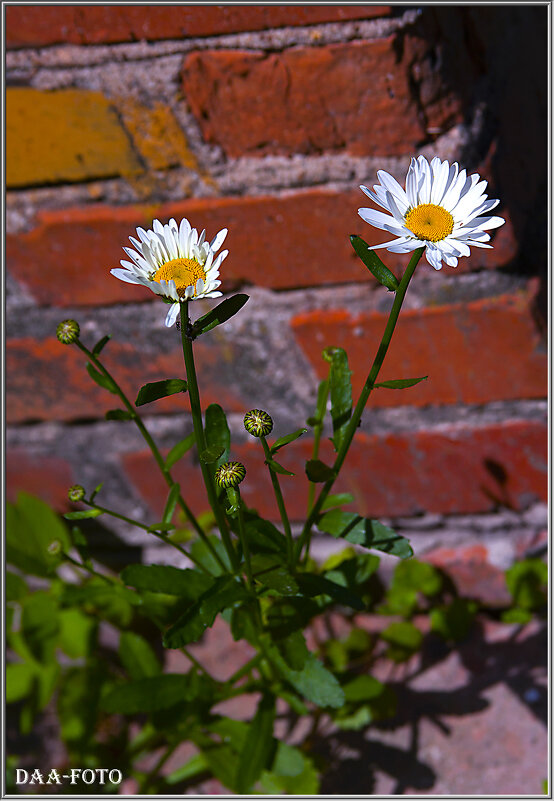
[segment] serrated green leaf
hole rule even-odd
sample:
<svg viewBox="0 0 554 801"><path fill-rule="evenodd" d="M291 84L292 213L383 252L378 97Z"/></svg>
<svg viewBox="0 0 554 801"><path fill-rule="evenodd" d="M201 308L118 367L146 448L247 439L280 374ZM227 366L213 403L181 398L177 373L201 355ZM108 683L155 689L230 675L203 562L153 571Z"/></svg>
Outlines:
<svg viewBox="0 0 554 801"><path fill-rule="evenodd" d="M324 667L314 654L310 652L302 670L292 670L287 664L273 644L269 648L269 654L272 661L285 678L303 697L321 707L328 707L339 708L344 702L344 695L343 691L334 675Z"/></svg>
<svg viewBox="0 0 554 801"><path fill-rule="evenodd" d="M238 294L224 300L209 312L198 319L192 326L192 332L193 338L208 331L225 322L237 313L245 304L248 300L249 296L245 294Z"/></svg>
<svg viewBox="0 0 554 801"><path fill-rule="evenodd" d="M374 388L382 388L401 389L410 387L416 385L422 381L427 380L428 376L422 376L424 377L404 379L390 380L380 383L374 384Z"/></svg>
<svg viewBox="0 0 554 801"><path fill-rule="evenodd" d="M257 628L255 623L256 617L256 608L254 602L248 602L233 608L231 615L230 625L232 636L235 641L245 640L251 644L255 644L257 640Z"/></svg>
<svg viewBox="0 0 554 801"><path fill-rule="evenodd" d="M324 358L330 362L329 379L329 388L331 404L331 415L333 427L333 435L332 440L335 450L338 451L342 443L352 412L352 401L351 372L349 368L347 354L343 348L334 347L326 349L323 353Z"/></svg>
<svg viewBox="0 0 554 801"><path fill-rule="evenodd" d="M209 459L212 465L211 468L214 472L229 459L231 436L225 413L220 405L215 403L209 405L206 410L205 417L205 436L207 449L211 451L211 456L217 451L220 453L213 459Z"/></svg>
<svg viewBox="0 0 554 801"><path fill-rule="evenodd" d="M272 764L276 750L276 742L273 736L273 728L275 716L275 697L268 694L263 694L259 702L256 713L249 727L244 746L239 757L234 787L238 794L246 794L261 775L262 771Z"/></svg>
<svg viewBox="0 0 554 801"><path fill-rule="evenodd" d="M191 543L190 549L193 557L214 576L220 576L225 572L232 572L233 569L230 563L229 556L220 538L214 534L210 534L207 539L218 555L224 566L223 569L210 550L204 541L199 539Z"/></svg>
<svg viewBox="0 0 554 801"><path fill-rule="evenodd" d="M106 420L115 420L124 421L132 419L136 416L129 411L121 409L113 409L106 412L105 417Z"/></svg>
<svg viewBox="0 0 554 801"><path fill-rule="evenodd" d="M193 432L177 443L169 452L165 460L165 467L168 471L177 461L181 459L183 455L191 449L195 442L195 436Z"/></svg>
<svg viewBox="0 0 554 801"><path fill-rule="evenodd" d="M285 468L273 459L266 459L265 464L274 472L279 474L284 475L294 476L295 474Z"/></svg>
<svg viewBox="0 0 554 801"><path fill-rule="evenodd" d="M102 707L108 714L134 714L167 709L174 705L183 701L190 701L194 697L196 689L188 675L176 674L163 674L132 681L115 686L102 700Z"/></svg>
<svg viewBox="0 0 554 801"><path fill-rule="evenodd" d="M121 661L131 679L136 680L156 676L161 674L161 666L152 648L145 638L135 632L129 631L123 631L120 636L119 647L118 653Z"/></svg>
<svg viewBox="0 0 554 801"><path fill-rule="evenodd" d="M301 631L295 631L282 638L274 639L274 643L285 662L293 670L302 670L309 656L310 652L307 646L305 638Z"/></svg>
<svg viewBox="0 0 554 801"><path fill-rule="evenodd" d="M320 460L318 459L312 459L307 461L305 467L305 471L308 478L311 482L318 483L324 483L335 478L335 471Z"/></svg>
<svg viewBox="0 0 554 801"><path fill-rule="evenodd" d="M112 379L97 370L91 363L87 363L86 368L89 375L96 384L114 394L117 394L117 389Z"/></svg>
<svg viewBox="0 0 554 801"><path fill-rule="evenodd" d="M186 568L179 568L169 565L148 565L137 564L126 566L120 574L123 582L140 590L179 596L187 599L192 602L201 597L213 584L213 578L196 569Z"/></svg>
<svg viewBox="0 0 554 801"><path fill-rule="evenodd" d="M295 579L282 563L280 557L276 555L262 554L254 554L251 559L252 573L255 580L267 588L274 590L282 595L296 595L298 592L298 585Z"/></svg>
<svg viewBox="0 0 554 801"><path fill-rule="evenodd" d="M329 495L322 504L321 509L323 511L333 508L352 503L354 499L352 495L348 493L339 493L337 494Z"/></svg>
<svg viewBox="0 0 554 801"><path fill-rule="evenodd" d="M307 573L296 576L296 578L300 589L303 594L312 597L320 595L327 595L338 603L359 610L365 610L365 605L361 599L344 587L322 576Z"/></svg>
<svg viewBox="0 0 554 801"><path fill-rule="evenodd" d="M95 508L92 508L83 510L71 512L64 514L63 517L68 520L77 520L95 518L103 514L103 510Z"/></svg>
<svg viewBox="0 0 554 801"><path fill-rule="evenodd" d="M100 339L94 346L91 352L95 355L98 355L102 350L106 344L110 341L112 335L106 335Z"/></svg>
<svg viewBox="0 0 554 801"><path fill-rule="evenodd" d="M169 491L168 496L164 510L162 520L163 524L167 524L171 522L180 494L180 485L177 483L173 483Z"/></svg>
<svg viewBox="0 0 554 801"><path fill-rule="evenodd" d="M393 273L388 269L377 255L359 235L351 235L350 240L355 251L364 264L383 286L392 291L398 290L399 283Z"/></svg>
<svg viewBox="0 0 554 801"><path fill-rule="evenodd" d="M302 428L290 434L284 436L277 439L270 448L270 452L273 454L277 452L281 448L286 445L294 441L307 432L307 428Z"/></svg>
<svg viewBox="0 0 554 801"><path fill-rule="evenodd" d="M173 378L145 384L140 389L135 402L137 407L174 394L187 391L187 382L179 378Z"/></svg>
<svg viewBox="0 0 554 801"><path fill-rule="evenodd" d="M325 533L329 533L336 537L341 537L351 542L368 548L380 550L402 558L407 558L413 555L413 551L407 539L395 532L390 528L376 520L362 517L354 513L346 512L336 509L322 516L318 522L318 528Z"/></svg>

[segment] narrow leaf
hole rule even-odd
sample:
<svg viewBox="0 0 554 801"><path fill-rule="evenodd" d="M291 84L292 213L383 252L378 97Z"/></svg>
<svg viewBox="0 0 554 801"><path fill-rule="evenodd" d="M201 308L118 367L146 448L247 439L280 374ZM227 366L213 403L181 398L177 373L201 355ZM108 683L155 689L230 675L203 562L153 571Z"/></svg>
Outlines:
<svg viewBox="0 0 554 801"><path fill-rule="evenodd" d="M105 416L106 420L129 420L134 418L134 414L129 411L121 409L114 409L106 412Z"/></svg>
<svg viewBox="0 0 554 801"><path fill-rule="evenodd" d="M330 495L326 498L321 507L322 511L336 507L352 503L354 499L352 495L348 493L337 493L339 494Z"/></svg>
<svg viewBox="0 0 554 801"><path fill-rule="evenodd" d="M103 486L104 482L101 482L101 483L97 485L91 494L90 499L91 502L93 502L95 497L100 491Z"/></svg>
<svg viewBox="0 0 554 801"><path fill-rule="evenodd" d="M103 514L103 510L93 508L80 511L70 512L63 515L64 518L68 520L73 520L95 518Z"/></svg>
<svg viewBox="0 0 554 801"><path fill-rule="evenodd" d="M235 788L237 794L245 794L249 791L260 776L263 770L270 767L274 758L277 744L273 736L273 728L275 716L275 697L264 693L259 703L256 714L249 727L245 742L238 761Z"/></svg>
<svg viewBox="0 0 554 801"><path fill-rule="evenodd" d="M205 463L210 464L216 462L226 449L222 446L215 445L210 447L205 448L199 455L200 460Z"/></svg>
<svg viewBox="0 0 554 801"><path fill-rule="evenodd" d="M137 564L130 565L123 569L121 576L124 583L137 589L158 593L181 596L191 601L196 601L213 585L214 579L197 570L188 568L183 569L167 565L146 565Z"/></svg>
<svg viewBox="0 0 554 801"><path fill-rule="evenodd" d="M110 341L112 335L106 335L100 339L95 345L92 350L93 355L98 355L102 350L106 344Z"/></svg>
<svg viewBox="0 0 554 801"><path fill-rule="evenodd" d="M281 465L273 459L269 459L264 462L273 472L284 475L294 476L295 474L292 472L287 470Z"/></svg>
<svg viewBox="0 0 554 801"><path fill-rule="evenodd" d="M135 404L137 407L171 395L181 392L185 392L187 388L187 383L184 379L175 378L173 379L167 379L143 385L139 391Z"/></svg>
<svg viewBox="0 0 554 801"><path fill-rule="evenodd" d="M169 470L193 445L195 441L195 436L193 432L176 444L169 452L165 460L165 468Z"/></svg>
<svg viewBox="0 0 554 801"><path fill-rule="evenodd" d="M270 451L272 454L276 453L279 449L288 444L294 441L307 432L307 428L302 428L288 435L282 437L276 440L274 444L271 446Z"/></svg>
<svg viewBox="0 0 554 801"><path fill-rule="evenodd" d="M238 294L234 296L226 299L209 312L198 319L192 326L192 335L195 337L210 330L219 325L225 322L237 313L245 304L248 300L249 296L245 294Z"/></svg>
<svg viewBox="0 0 554 801"><path fill-rule="evenodd" d="M135 632L127 631L123 631L120 636L119 647L119 657L124 667L131 678L136 680L158 675L162 672L160 664L152 648L145 638Z"/></svg>
<svg viewBox="0 0 554 801"><path fill-rule="evenodd" d="M230 442L231 438L230 431L224 410L220 405L215 403L209 405L205 414L205 428L206 450L210 450L210 456L217 451L220 453L214 459L210 459L214 471L228 459L230 451Z"/></svg>
<svg viewBox="0 0 554 801"><path fill-rule="evenodd" d="M326 595L341 604L359 610L364 610L365 606L361 599L344 587L321 576L306 573L296 577L299 587L303 594L313 597L320 595Z"/></svg>
<svg viewBox="0 0 554 801"><path fill-rule="evenodd" d="M324 483L334 478L335 476L334 470L318 459L306 461L305 471L308 478L311 482L318 483Z"/></svg>
<svg viewBox="0 0 554 801"><path fill-rule="evenodd" d="M177 503L180 495L180 486L178 483L174 483L171 487L168 496L163 514L162 521L164 524L170 522L172 518Z"/></svg>
<svg viewBox="0 0 554 801"><path fill-rule="evenodd" d="M399 285L398 281L394 275L384 264L374 251L370 249L366 242L360 237L356 235L351 235L350 240L355 251L364 264L383 286L392 291L396 291Z"/></svg>
<svg viewBox="0 0 554 801"><path fill-rule="evenodd" d="M422 376L424 377L404 379L390 380L380 383L374 384L374 388L378 388L380 387L384 388L399 389L407 388L415 385L422 381L426 380L429 376Z"/></svg>
<svg viewBox="0 0 554 801"><path fill-rule="evenodd" d="M117 390L114 383L111 378L101 373L94 368L92 364L86 363L86 369L90 376L98 385L114 394L117 394Z"/></svg>
<svg viewBox="0 0 554 801"><path fill-rule="evenodd" d="M176 525L170 522L165 522L159 521L161 522L150 525L147 530L149 532L157 532L164 533L172 530L176 528Z"/></svg>
<svg viewBox="0 0 554 801"><path fill-rule="evenodd" d="M329 379L329 387L331 403L331 414L333 426L333 441L335 452L339 450L344 434L352 413L352 399L351 372L349 368L347 355L343 348L326 348L323 354L324 359L330 362Z"/></svg>
<svg viewBox="0 0 554 801"><path fill-rule="evenodd" d="M322 516L317 524L319 529L336 537L341 537L354 544L362 545L367 548L375 549L390 553L401 558L408 558L414 554L408 540L391 529L378 521L362 517L357 514L336 509Z"/></svg>
<svg viewBox="0 0 554 801"><path fill-rule="evenodd" d="M111 714L135 714L155 711L168 708L182 701L191 700L196 690L189 676L180 674L163 674L144 678L119 685L113 688L103 700L102 705L105 711Z"/></svg>

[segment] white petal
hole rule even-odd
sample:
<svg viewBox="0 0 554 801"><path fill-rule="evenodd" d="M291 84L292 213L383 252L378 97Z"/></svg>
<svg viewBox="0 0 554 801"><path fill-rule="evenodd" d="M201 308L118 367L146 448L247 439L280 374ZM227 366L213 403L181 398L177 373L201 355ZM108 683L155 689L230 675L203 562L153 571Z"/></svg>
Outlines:
<svg viewBox="0 0 554 801"><path fill-rule="evenodd" d="M222 245L226 237L228 232L228 228L222 228L216 235L210 244L210 248L214 253L218 251Z"/></svg>
<svg viewBox="0 0 554 801"><path fill-rule="evenodd" d="M175 323L180 311L180 303L176 302L171 305L167 313L165 320L165 327L172 327Z"/></svg>
<svg viewBox="0 0 554 801"><path fill-rule="evenodd" d="M394 217L387 215L382 212L368 208L359 208L358 211L359 216L366 222L375 227L386 230L385 226L394 225L395 221Z"/></svg>
<svg viewBox="0 0 554 801"><path fill-rule="evenodd" d="M378 178L383 186L395 199L403 215L405 214L409 206L408 198L404 190L393 176L382 170L377 171Z"/></svg>
<svg viewBox="0 0 554 801"><path fill-rule="evenodd" d="M111 270L110 269L110 273L120 280L132 284L143 284L144 286L144 281L140 279L140 277L135 274L123 269L115 268Z"/></svg>
<svg viewBox="0 0 554 801"><path fill-rule="evenodd" d="M441 254L439 250L428 244L425 252L426 258L428 262L434 269L439 270L442 268L442 263Z"/></svg>

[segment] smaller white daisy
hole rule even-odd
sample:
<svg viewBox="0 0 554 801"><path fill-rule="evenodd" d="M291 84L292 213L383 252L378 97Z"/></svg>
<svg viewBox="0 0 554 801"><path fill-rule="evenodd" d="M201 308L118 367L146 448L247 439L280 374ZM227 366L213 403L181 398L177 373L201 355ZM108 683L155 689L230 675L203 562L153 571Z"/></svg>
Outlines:
<svg viewBox="0 0 554 801"><path fill-rule="evenodd" d="M205 241L205 230L200 234L192 227L187 219L183 218L178 226L174 218L164 225L158 220L153 220L153 230L137 229L138 240L133 237L129 238L135 249L123 248L132 261L121 260L122 267L109 271L117 278L126 282L145 286L171 304L165 320L165 325L170 328L175 322L179 313L181 302L191 299L220 297L222 293L216 289L222 284L218 279L220 266L228 254L227 249L215 257L227 234L227 229L222 229L211 242Z"/></svg>
<svg viewBox="0 0 554 801"><path fill-rule="evenodd" d="M484 216L499 204L499 200L488 200L484 193L487 183L477 174L467 175L466 170L435 157L430 164L425 157L412 158L406 178L405 191L391 175L381 170L376 173L381 184L373 186L373 191L364 186L360 187L375 203L385 209L389 214L368 208L359 208L358 213L368 224L387 231L398 238L391 241L370 247L374 249L385 248L391 252L404 253L424 246L427 262L437 270L441 269L442 261L455 268L459 257L470 255L470 246L489 248L490 235L486 231L500 226L505 222L503 218L495 216Z"/></svg>

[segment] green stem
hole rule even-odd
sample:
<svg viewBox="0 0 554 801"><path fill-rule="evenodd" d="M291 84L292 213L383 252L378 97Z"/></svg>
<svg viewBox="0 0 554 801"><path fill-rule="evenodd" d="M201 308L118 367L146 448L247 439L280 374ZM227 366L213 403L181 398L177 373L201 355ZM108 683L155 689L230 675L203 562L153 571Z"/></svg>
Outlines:
<svg viewBox="0 0 554 801"><path fill-rule="evenodd" d="M295 557L298 561L302 550L310 535L312 528L341 468L359 423L363 411L373 388L387 352L398 318L407 289L416 267L425 249L419 247L414 253L403 275L395 294L395 298L383 336L369 374L347 427L333 466L334 477L325 483L314 505L311 510L300 537L297 542Z"/></svg>
<svg viewBox="0 0 554 801"><path fill-rule="evenodd" d="M187 388L189 396L197 449L199 455L205 450L206 445L199 392L194 360L192 340L189 335L188 301L180 303L181 336L187 379ZM221 534L222 540L231 562L232 567L236 571L239 567L237 555L232 543L227 523L222 509L218 501L214 480L210 467L200 459L200 465L209 501L214 513Z"/></svg>
<svg viewBox="0 0 554 801"><path fill-rule="evenodd" d="M62 553L65 560L66 560L75 566L87 572L92 575L100 578L110 585L116 584L120 585L118 579L108 576L97 571L90 566L82 562L76 560L64 551Z"/></svg>
<svg viewBox="0 0 554 801"><path fill-rule="evenodd" d="M294 546L291 528L282 493L277 475L268 464L268 469L272 483L283 526L287 539L287 549L289 565L292 565L293 552ZM263 447L266 460L271 460L272 456L266 438L262 435L260 439Z"/></svg>
<svg viewBox="0 0 554 801"><path fill-rule="evenodd" d="M251 557L245 530L244 518L242 502L239 489L236 486L235 491L238 497L238 522L239 536L245 560L245 568L247 579L247 584L250 591L254 593L254 585L251 564Z"/></svg>
<svg viewBox="0 0 554 801"><path fill-rule="evenodd" d="M90 359L103 375L110 379L118 396L130 414L145 441L149 447L169 487L175 483L170 472L165 466L164 460L155 442L143 422L135 407L127 397L114 378L95 355L77 339L75 343L86 356ZM197 520L192 511L180 494L178 502L184 513L199 535L204 541L216 559L220 562L220 566L224 567L219 557Z"/></svg>
<svg viewBox="0 0 554 801"><path fill-rule="evenodd" d="M259 662L263 657L262 653L258 653L244 665L231 676L226 682L226 684L232 684L236 683L239 679L251 672L251 671Z"/></svg>

